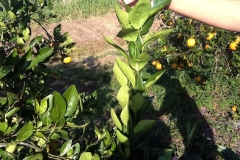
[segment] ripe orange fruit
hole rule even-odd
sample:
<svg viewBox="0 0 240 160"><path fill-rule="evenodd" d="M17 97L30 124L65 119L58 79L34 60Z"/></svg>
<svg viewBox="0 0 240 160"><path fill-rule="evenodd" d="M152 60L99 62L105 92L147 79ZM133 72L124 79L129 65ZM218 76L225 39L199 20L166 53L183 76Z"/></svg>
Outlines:
<svg viewBox="0 0 240 160"><path fill-rule="evenodd" d="M210 48L210 45L208 44L206 44L205 47L206 50Z"/></svg>
<svg viewBox="0 0 240 160"><path fill-rule="evenodd" d="M69 56L63 56L62 59L62 63L67 64L71 62L71 57Z"/></svg>
<svg viewBox="0 0 240 160"><path fill-rule="evenodd" d="M178 69L178 64L175 62L171 64L171 68L175 70L176 69Z"/></svg>
<svg viewBox="0 0 240 160"><path fill-rule="evenodd" d="M158 62L156 65L156 69L159 70L163 69L162 68L162 64Z"/></svg>
<svg viewBox="0 0 240 160"><path fill-rule="evenodd" d="M208 33L208 37L207 35L206 40L210 40L209 41L215 36L216 36L216 33Z"/></svg>
<svg viewBox="0 0 240 160"><path fill-rule="evenodd" d="M236 42L231 42L229 46L232 51L233 51L237 50L238 46Z"/></svg>
<svg viewBox="0 0 240 160"><path fill-rule="evenodd" d="M196 42L197 41L193 38L189 38L187 41L187 46L190 47L191 47L195 46Z"/></svg>
<svg viewBox="0 0 240 160"><path fill-rule="evenodd" d="M197 75L199 76L194 77L194 81L198 83L200 83L202 80L201 76Z"/></svg>
<svg viewBox="0 0 240 160"><path fill-rule="evenodd" d="M231 108L232 111L235 112L237 111L237 106L235 105L234 104Z"/></svg>
<svg viewBox="0 0 240 160"><path fill-rule="evenodd" d="M157 61L155 59L153 62L152 60L152 64L154 67L157 63Z"/></svg>

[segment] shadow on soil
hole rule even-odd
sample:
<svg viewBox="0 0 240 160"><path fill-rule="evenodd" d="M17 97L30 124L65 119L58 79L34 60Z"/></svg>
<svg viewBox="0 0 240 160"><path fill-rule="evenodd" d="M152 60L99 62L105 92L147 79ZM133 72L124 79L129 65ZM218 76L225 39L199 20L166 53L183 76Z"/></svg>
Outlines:
<svg viewBox="0 0 240 160"><path fill-rule="evenodd" d="M168 117L167 123L159 119L159 124L158 128L160 129L158 132L158 136L170 142L182 141L183 145L176 148L184 148L186 149L180 152L184 152L189 149L194 149L194 145L197 145L191 140L191 146L187 145L188 141L189 129L191 130L195 124L196 126L196 130L195 135L204 135L211 140L205 145L214 145L215 143L213 133L211 127L200 111L193 98L190 97L185 89L181 85L179 81L175 76L175 70L167 70L159 80L157 84L165 89L164 97L159 110L155 113L154 113L156 117ZM177 139L172 139L171 135L174 135L174 131L171 130L171 134L169 127L173 122L176 126L175 131L180 132L182 139L176 140ZM215 159L207 155L203 155L202 159L206 160ZM202 142L204 141L199 141ZM195 142L198 143L200 142Z"/></svg>

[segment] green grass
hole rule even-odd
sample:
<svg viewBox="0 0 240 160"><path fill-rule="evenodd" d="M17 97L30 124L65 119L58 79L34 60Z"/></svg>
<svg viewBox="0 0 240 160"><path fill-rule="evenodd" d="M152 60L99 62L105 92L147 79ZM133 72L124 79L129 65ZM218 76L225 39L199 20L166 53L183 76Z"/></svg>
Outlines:
<svg viewBox="0 0 240 160"><path fill-rule="evenodd" d="M112 10L116 4L118 4L117 0L70 0L70 2L63 3L62 0L58 0L54 2L53 10L51 11L53 15L54 14L58 16L57 17L50 21L57 22L58 22L66 20L71 20L85 18L91 16L100 16Z"/></svg>

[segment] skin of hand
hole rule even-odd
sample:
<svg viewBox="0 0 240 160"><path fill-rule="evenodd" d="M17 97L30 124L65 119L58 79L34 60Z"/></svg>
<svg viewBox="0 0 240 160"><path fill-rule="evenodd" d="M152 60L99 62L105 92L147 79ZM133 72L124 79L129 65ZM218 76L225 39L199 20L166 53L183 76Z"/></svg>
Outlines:
<svg viewBox="0 0 240 160"><path fill-rule="evenodd" d="M200 0L196 1L190 0L172 0L170 4L166 8L170 10L178 13L187 17L189 17L197 20L212 26L223 29L233 31L240 32L240 17L239 19L240 11L240 0ZM132 7L136 4L138 0L124 0L125 3ZM123 0L117 0L121 3L121 5Z"/></svg>

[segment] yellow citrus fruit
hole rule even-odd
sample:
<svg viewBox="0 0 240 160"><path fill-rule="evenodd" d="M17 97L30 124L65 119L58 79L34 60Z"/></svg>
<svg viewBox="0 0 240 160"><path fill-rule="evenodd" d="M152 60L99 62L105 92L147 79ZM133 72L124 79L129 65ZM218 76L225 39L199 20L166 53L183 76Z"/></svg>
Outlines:
<svg viewBox="0 0 240 160"><path fill-rule="evenodd" d="M65 56L67 57L62 57L62 63L67 64L71 62L71 57L69 56Z"/></svg>
<svg viewBox="0 0 240 160"><path fill-rule="evenodd" d="M232 51L233 51L237 50L238 46L236 42L231 42L229 46Z"/></svg>
<svg viewBox="0 0 240 160"><path fill-rule="evenodd" d="M163 69L162 68L162 64L158 62L156 65L156 69L159 70Z"/></svg>
<svg viewBox="0 0 240 160"><path fill-rule="evenodd" d="M171 68L173 69L177 69L178 68L178 64L175 62L171 64Z"/></svg>
<svg viewBox="0 0 240 160"><path fill-rule="evenodd" d="M152 60L152 64L154 67L157 63L157 61L155 59L153 62Z"/></svg>
<svg viewBox="0 0 240 160"><path fill-rule="evenodd" d="M198 83L200 83L202 80L201 76L197 75L199 76L194 77L194 81Z"/></svg>
<svg viewBox="0 0 240 160"><path fill-rule="evenodd" d="M187 41L187 46L190 47L191 47L195 46L196 42L197 41L193 38L189 38Z"/></svg>
<svg viewBox="0 0 240 160"><path fill-rule="evenodd" d="M208 37L207 35L206 40L211 40L215 35L216 37L216 33L208 33Z"/></svg>
<svg viewBox="0 0 240 160"><path fill-rule="evenodd" d="M231 108L232 111L235 112L237 111L237 106L235 105L234 104Z"/></svg>
<svg viewBox="0 0 240 160"><path fill-rule="evenodd" d="M239 42L240 44L240 36L238 36L240 35L236 36L235 42L238 44Z"/></svg>
<svg viewBox="0 0 240 160"><path fill-rule="evenodd" d="M192 67L193 65L193 63L189 61L187 61L187 63L188 67Z"/></svg>

